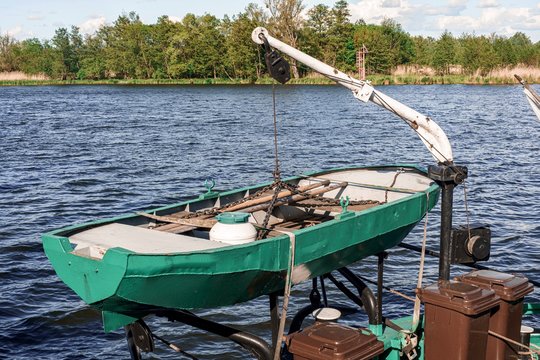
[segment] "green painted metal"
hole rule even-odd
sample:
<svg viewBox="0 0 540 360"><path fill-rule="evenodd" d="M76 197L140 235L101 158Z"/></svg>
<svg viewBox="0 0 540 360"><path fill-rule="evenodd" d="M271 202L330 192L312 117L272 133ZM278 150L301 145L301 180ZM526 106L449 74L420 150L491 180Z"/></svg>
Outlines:
<svg viewBox="0 0 540 360"><path fill-rule="evenodd" d="M383 325L369 325L369 328L372 333L376 335L379 341L383 342L385 351L379 358L381 360L399 360L407 357L401 355L403 347L406 345L406 335L387 326ZM410 329L412 325L413 316L408 316L392 320L393 323L406 330ZM423 339L418 339L420 340L419 344L416 348L418 359L423 359L422 346L423 348ZM416 330L416 333L422 334L422 325Z"/></svg>
<svg viewBox="0 0 540 360"><path fill-rule="evenodd" d="M356 214L352 211L349 211L348 208L350 201L349 197L348 196L345 198L341 197L340 201L340 205L342 209L342 212L336 216L336 219L340 220L344 220L347 218L352 217Z"/></svg>
<svg viewBox="0 0 540 360"><path fill-rule="evenodd" d="M540 313L540 303L524 303L523 310L523 315L539 315ZM532 347L536 349L540 349L540 333L533 333L530 338L530 342L531 346ZM531 358L536 359L540 359L540 356L537 354L533 354Z"/></svg>
<svg viewBox="0 0 540 360"><path fill-rule="evenodd" d="M113 331L126 325L135 322L139 318L130 316L115 312L106 311L102 311L102 318L104 326L104 330L107 332Z"/></svg>
<svg viewBox="0 0 540 360"><path fill-rule="evenodd" d="M131 318L140 318L150 313L156 308L190 309L215 307L239 303L283 289L289 257L289 237L285 235L246 244L194 252L162 255L134 253L121 248L109 249L102 259L91 259L72 254L72 246L67 239L71 234L104 224L119 221L137 221L140 215L133 214L60 229L44 234L42 238L45 251L59 277L87 303L108 313L104 316L107 330L120 326ZM425 214L435 206L439 195L439 187L434 183L426 191L412 194L402 199L328 221L318 225L295 231L296 239L295 265L307 279L324 274L390 248L400 243ZM247 191L250 187L219 194L221 196ZM148 211L154 212L175 207L183 203ZM194 200L187 203L206 200Z"/></svg>
<svg viewBox="0 0 540 360"><path fill-rule="evenodd" d="M535 334L531 334L530 340L530 344L532 348L536 349L540 349L540 333L533 333ZM534 354L533 353L532 358L538 360L540 357L538 354Z"/></svg>
<svg viewBox="0 0 540 360"><path fill-rule="evenodd" d="M236 212L226 212L220 214L216 216L217 221L224 224L238 224L247 223L250 215L248 213Z"/></svg>
<svg viewBox="0 0 540 360"><path fill-rule="evenodd" d="M213 191L213 189L215 186L215 180L211 179L206 179L204 185L207 190L207 192L203 194L199 195L198 200L202 200L215 198L219 196L219 192Z"/></svg>
<svg viewBox="0 0 540 360"><path fill-rule="evenodd" d="M540 314L540 303L525 303L523 307L523 314L526 315Z"/></svg>

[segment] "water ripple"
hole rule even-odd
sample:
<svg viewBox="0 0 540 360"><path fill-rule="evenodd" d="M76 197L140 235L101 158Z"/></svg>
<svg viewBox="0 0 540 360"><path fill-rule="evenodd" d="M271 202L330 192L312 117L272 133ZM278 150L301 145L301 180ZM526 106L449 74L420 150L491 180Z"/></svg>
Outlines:
<svg viewBox="0 0 540 360"><path fill-rule="evenodd" d="M185 200L204 191L204 179L215 178L219 189L229 189L270 180L273 163L271 87L265 86L226 87L168 86L161 87L65 86L57 87L16 87L0 88L0 149L3 159L0 180L0 252L2 292L0 299L0 353L8 358L105 359L128 357L123 332L103 333L99 314L82 303L56 276L43 253L39 237L43 232L67 225ZM490 224L494 234L490 266L540 279L540 223L540 168L536 164L539 153L540 127L518 86L433 86L387 86L381 91L434 118L445 129L453 145L456 161L471 170L467 185L468 208L472 222ZM406 124L376 106L357 103L347 91L333 86L289 86L277 88L279 143L282 172L287 175L339 166L408 163L432 164L432 159ZM160 334L202 359L244 358L245 353L237 346L193 328L169 323L163 319L149 319L150 326ZM269 340L268 300L263 297L238 306L198 311L203 316L243 328ZM412 295L419 264L417 257L398 247L389 251L385 275L386 285ZM413 307L392 294L385 294L385 316L409 315ZM437 231L439 207L429 215L428 247L436 251L439 243ZM309 282L294 287L291 314L306 304ZM376 259L370 258L354 266L354 270L369 278L375 278ZM461 186L456 193L455 224L467 222ZM425 283L437 280L438 265L436 259L428 258ZM335 307L351 306L345 297L329 285L328 292ZM350 310L342 321L356 326L366 320L364 313ZM407 242L420 245L423 231L420 225L408 237ZM158 345L156 358L175 358L175 354ZM469 271L463 267L455 267L454 274ZM539 301L539 293L529 298Z"/></svg>

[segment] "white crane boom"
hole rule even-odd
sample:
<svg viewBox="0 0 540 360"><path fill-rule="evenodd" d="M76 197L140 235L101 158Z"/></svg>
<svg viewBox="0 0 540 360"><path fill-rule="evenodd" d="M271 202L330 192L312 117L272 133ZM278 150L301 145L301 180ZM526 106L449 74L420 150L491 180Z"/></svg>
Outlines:
<svg viewBox="0 0 540 360"><path fill-rule="evenodd" d="M263 44L265 38L269 45L274 48L296 60L303 63L312 69L333 80L351 90L356 98L364 102L370 101L390 111L395 114L407 123L417 134L434 157L439 163L448 165L453 163L453 158L451 145L444 131L430 118L416 111L373 88L368 82L356 79L292 47L269 35L267 29L260 27L256 27L252 33L252 40L258 44Z"/></svg>

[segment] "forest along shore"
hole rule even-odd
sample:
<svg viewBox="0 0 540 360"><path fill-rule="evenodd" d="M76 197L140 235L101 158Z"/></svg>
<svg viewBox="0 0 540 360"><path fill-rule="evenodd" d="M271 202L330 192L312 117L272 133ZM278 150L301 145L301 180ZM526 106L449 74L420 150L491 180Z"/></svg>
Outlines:
<svg viewBox="0 0 540 360"><path fill-rule="evenodd" d="M364 64L367 79L376 84L515 84L514 73L533 83L540 81L540 42L533 42L525 33L517 32L511 36L492 34L488 36L464 33L457 37L445 30L438 38L410 35L395 20L386 19L379 24L369 24L362 20L352 22L347 0L338 0L333 6L319 5L307 9L302 0L264 1L266 8L252 3L241 13L220 18L210 14L201 15L187 14L180 20L161 15L154 24L144 23L136 12L120 15L115 22L101 26L94 34L82 34L77 26L58 28L51 40L34 38L19 40L8 34L0 35L0 76L2 85L73 84L265 84L270 82L264 62L264 50L251 41L251 31L258 26L265 27L283 41L342 71L357 76L359 72L357 58L360 49L368 49ZM328 84L302 64L291 61L291 73L295 84ZM13 72L24 74L21 78L13 79ZM295 6L281 6L286 3Z"/></svg>
<svg viewBox="0 0 540 360"><path fill-rule="evenodd" d="M540 83L540 69L534 68L516 68L500 70L495 74L484 76L478 74L468 75L458 74L438 75L432 74L397 71L390 75L381 74L367 76L366 80L377 86L386 85L421 85L444 84L491 85L504 85L517 84L513 75L517 74L524 78L528 83ZM33 86L64 85L260 85L271 84L273 80L269 77L262 77L255 80L250 79L208 78L162 79L102 79L96 80L82 79L71 79L65 80L51 79L44 75L28 75L18 72L16 73L0 73L0 86ZM295 85L330 85L335 83L325 77L313 74L299 79L291 79L288 84ZM358 78L357 74L349 74Z"/></svg>

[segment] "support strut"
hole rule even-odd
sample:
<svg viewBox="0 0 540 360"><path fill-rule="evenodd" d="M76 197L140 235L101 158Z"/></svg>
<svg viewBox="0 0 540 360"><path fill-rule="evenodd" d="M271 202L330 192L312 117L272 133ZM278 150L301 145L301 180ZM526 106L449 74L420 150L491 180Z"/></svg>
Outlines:
<svg viewBox="0 0 540 360"><path fill-rule="evenodd" d="M439 270L439 280L450 280L450 271L452 244L451 243L453 200L453 194L455 186L462 183L468 176L468 171L466 167L453 165L446 165L428 166L428 176L438 184L442 188L441 204L440 247Z"/></svg>
<svg viewBox="0 0 540 360"><path fill-rule="evenodd" d="M271 319L272 337L272 345L277 343L277 339L279 331L279 323L280 321L278 305L278 293L276 292L269 295L270 315ZM272 353L275 351L274 346L272 348Z"/></svg>
<svg viewBox="0 0 540 360"><path fill-rule="evenodd" d="M360 298L363 304L365 310L368 316L368 320L370 325L376 325L380 324L377 317L378 310L377 301L373 293L369 287L358 277L350 270L346 267L341 268L337 271L346 278L354 286L360 294Z"/></svg>
<svg viewBox="0 0 540 360"><path fill-rule="evenodd" d="M389 254L385 252L380 252L382 253L377 254L378 260L378 268L377 291L377 324L383 324L382 305L383 299L384 265L384 260Z"/></svg>
<svg viewBox="0 0 540 360"><path fill-rule="evenodd" d="M272 349L264 340L253 334L205 319L199 317L187 311L181 310L159 310L155 312L155 316L165 317L172 321L177 321L212 333L226 338L240 345L254 354L259 360L271 360L273 357Z"/></svg>

